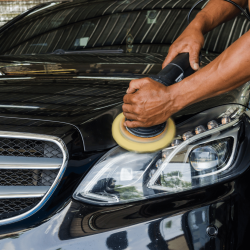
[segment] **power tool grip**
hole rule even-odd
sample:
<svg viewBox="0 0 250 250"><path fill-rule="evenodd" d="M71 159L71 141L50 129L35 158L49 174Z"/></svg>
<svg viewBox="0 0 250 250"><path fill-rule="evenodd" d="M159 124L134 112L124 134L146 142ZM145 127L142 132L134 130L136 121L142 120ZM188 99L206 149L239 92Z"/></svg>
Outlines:
<svg viewBox="0 0 250 250"><path fill-rule="evenodd" d="M149 77L154 80L161 83L166 86L169 86L178 82L182 80L186 77L194 73L194 71L191 67L189 61L189 53L183 53L181 54L180 54L170 63L162 70L156 75L150 76ZM131 134L137 137L144 138L148 138L155 137L159 135L163 132L166 127L166 122L163 123L158 125L156 125L151 127L133 128L126 127L126 130Z"/></svg>
<svg viewBox="0 0 250 250"><path fill-rule="evenodd" d="M156 75L148 76L152 79L165 85L165 86L169 86L176 83L181 81L182 80L186 77L194 73L194 71L191 67L189 61L189 53L181 53L170 63Z"/></svg>

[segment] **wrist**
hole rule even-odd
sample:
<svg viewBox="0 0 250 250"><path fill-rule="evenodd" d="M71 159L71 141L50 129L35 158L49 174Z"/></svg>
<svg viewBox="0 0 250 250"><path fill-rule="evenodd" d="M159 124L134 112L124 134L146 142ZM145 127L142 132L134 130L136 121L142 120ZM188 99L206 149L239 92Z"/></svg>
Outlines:
<svg viewBox="0 0 250 250"><path fill-rule="evenodd" d="M200 32L204 35L211 30L208 27L212 26L208 24L210 23L209 18L209 17L205 11L202 11L198 13L193 21L192 21L188 27L189 28L194 29Z"/></svg>
<svg viewBox="0 0 250 250"><path fill-rule="evenodd" d="M182 89L179 83L176 83L176 84L166 87L166 98L167 102L171 102L171 109L170 111L171 115L179 111L185 107L188 106L187 99L183 97Z"/></svg>

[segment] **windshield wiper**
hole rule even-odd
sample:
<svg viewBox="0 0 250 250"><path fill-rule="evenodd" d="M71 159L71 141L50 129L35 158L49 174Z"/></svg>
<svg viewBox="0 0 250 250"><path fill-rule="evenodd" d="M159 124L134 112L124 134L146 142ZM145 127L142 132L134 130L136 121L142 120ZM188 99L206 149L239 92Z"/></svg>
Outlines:
<svg viewBox="0 0 250 250"><path fill-rule="evenodd" d="M109 49L111 50L107 49L94 49L78 51L65 51L62 49L58 49L51 53L52 54L59 55L76 54L84 54L88 53L95 54L101 54L105 53L103 54L109 53L107 54L114 53L122 53L125 51L122 49L113 49L115 50Z"/></svg>

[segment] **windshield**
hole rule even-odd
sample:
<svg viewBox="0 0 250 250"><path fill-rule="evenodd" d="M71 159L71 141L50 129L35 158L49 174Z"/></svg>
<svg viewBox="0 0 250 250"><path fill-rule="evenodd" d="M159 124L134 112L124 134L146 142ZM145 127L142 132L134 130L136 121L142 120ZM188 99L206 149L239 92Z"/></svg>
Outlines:
<svg viewBox="0 0 250 250"><path fill-rule="evenodd" d="M82 0L58 4L42 10L32 13L18 21L9 28L0 33L0 55L27 55L48 54L57 52L59 50L64 52L72 52L96 50L118 50L127 53L150 52L166 54L170 45L180 35L187 25L187 16L190 9L197 0L161 1L144 0L140 1L95 1L87 2ZM210 33L206 35L204 49L213 52L221 52L248 30L244 16L240 16L215 29ZM204 3L199 5L193 12L191 18L193 18L204 5Z"/></svg>

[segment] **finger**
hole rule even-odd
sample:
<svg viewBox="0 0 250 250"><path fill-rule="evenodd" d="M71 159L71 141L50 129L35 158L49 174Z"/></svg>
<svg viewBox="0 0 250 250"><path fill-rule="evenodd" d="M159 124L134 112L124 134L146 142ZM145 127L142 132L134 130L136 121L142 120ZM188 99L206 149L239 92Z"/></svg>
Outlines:
<svg viewBox="0 0 250 250"><path fill-rule="evenodd" d="M178 54L177 50L170 50L167 56L162 65L162 69L166 67Z"/></svg>
<svg viewBox="0 0 250 250"><path fill-rule="evenodd" d="M141 111L139 107L135 105L127 104L123 104L122 108L123 110L123 112L128 113L137 114L137 115L141 113Z"/></svg>
<svg viewBox="0 0 250 250"><path fill-rule="evenodd" d="M197 71L199 68L199 50L194 49L190 51L189 60L190 60L190 64L193 69L193 70Z"/></svg>
<svg viewBox="0 0 250 250"><path fill-rule="evenodd" d="M127 113L123 112L124 116L129 120L138 121L137 115L131 113Z"/></svg>
<svg viewBox="0 0 250 250"><path fill-rule="evenodd" d="M142 87L145 83L145 78L140 79L132 80L129 85L129 87L126 92L128 93L126 94L130 94L134 93Z"/></svg>
<svg viewBox="0 0 250 250"><path fill-rule="evenodd" d="M136 121L125 121L124 125L130 128L143 127L144 126L142 122Z"/></svg>
<svg viewBox="0 0 250 250"><path fill-rule="evenodd" d="M123 104L122 108L123 110L123 112L128 113L134 113L133 110L133 106L129 104Z"/></svg>
<svg viewBox="0 0 250 250"><path fill-rule="evenodd" d="M135 99L134 95L136 94L126 94L123 98L124 105L125 104L131 105L134 104L134 99Z"/></svg>

